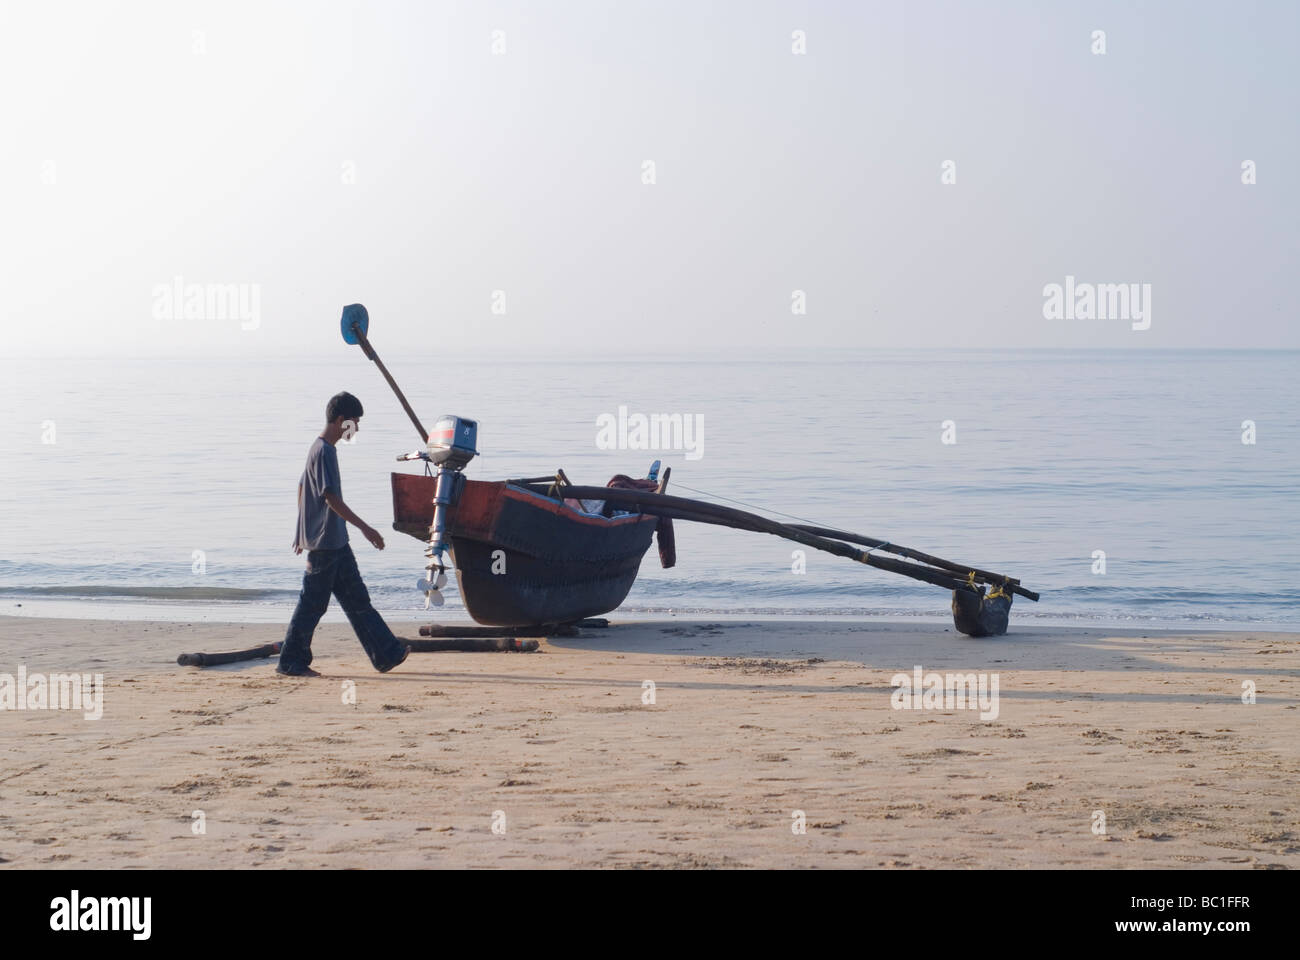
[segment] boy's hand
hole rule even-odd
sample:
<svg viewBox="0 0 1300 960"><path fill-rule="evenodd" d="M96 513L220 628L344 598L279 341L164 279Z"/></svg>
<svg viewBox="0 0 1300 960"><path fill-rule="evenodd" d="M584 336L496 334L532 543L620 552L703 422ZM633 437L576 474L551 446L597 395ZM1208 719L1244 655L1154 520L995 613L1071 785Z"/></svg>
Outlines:
<svg viewBox="0 0 1300 960"><path fill-rule="evenodd" d="M366 526L363 531L363 535L376 549L383 550L385 545L382 536L372 527Z"/></svg>
<svg viewBox="0 0 1300 960"><path fill-rule="evenodd" d="M299 555L302 553L302 549L300 545L296 544L292 547L295 555Z"/></svg>

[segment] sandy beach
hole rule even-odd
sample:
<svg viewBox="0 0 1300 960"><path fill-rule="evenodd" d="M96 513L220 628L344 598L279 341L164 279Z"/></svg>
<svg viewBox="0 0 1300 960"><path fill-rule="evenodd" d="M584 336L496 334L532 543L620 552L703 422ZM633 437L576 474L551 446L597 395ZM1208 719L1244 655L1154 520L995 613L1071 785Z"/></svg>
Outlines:
<svg viewBox="0 0 1300 960"><path fill-rule="evenodd" d="M417 653L390 675L374 673L346 624L322 624L313 646L322 679L280 678L271 659L198 670L175 665L179 652L233 650L281 639L282 626L0 618L1 672L103 674L102 718L76 710L0 710L0 867L17 868L755 867L892 868L1060 867L1300 867L1300 634L1116 631L1017 625L1003 638L972 640L940 624L848 622L625 622L543 642L539 653ZM997 719L970 709L895 709L893 677L923 671L998 674ZM1242 703L1243 681L1254 682L1256 703Z"/></svg>

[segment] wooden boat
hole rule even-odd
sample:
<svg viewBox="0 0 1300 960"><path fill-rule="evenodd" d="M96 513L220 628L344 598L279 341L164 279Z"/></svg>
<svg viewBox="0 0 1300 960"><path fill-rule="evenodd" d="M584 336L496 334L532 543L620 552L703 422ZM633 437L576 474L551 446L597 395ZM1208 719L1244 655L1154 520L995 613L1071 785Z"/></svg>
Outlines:
<svg viewBox="0 0 1300 960"><path fill-rule="evenodd" d="M631 588L660 519L640 512L616 517L593 516L579 511L561 501L514 483L464 480L449 519L451 550L459 592L470 615L480 624L505 627L564 623L609 612L622 604ZM394 529L426 542L433 519L436 476L392 473Z"/></svg>

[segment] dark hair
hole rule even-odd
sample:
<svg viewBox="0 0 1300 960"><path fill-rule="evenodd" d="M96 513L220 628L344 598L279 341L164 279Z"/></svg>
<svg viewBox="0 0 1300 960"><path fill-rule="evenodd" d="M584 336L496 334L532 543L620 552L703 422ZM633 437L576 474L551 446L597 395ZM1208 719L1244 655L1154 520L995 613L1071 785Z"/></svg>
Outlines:
<svg viewBox="0 0 1300 960"><path fill-rule="evenodd" d="M364 413L361 402L353 395L345 391L337 394L330 399L327 405L326 412L327 423L332 423L340 416L346 419L353 420L359 419Z"/></svg>

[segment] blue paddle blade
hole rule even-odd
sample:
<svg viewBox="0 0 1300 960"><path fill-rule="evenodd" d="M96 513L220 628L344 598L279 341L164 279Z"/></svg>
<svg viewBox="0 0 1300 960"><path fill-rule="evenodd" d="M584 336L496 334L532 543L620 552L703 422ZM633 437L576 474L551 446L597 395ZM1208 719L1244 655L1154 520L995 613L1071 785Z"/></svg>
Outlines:
<svg viewBox="0 0 1300 960"><path fill-rule="evenodd" d="M363 335L368 333L369 318L366 308L360 304L352 304L344 307L341 320L341 329L343 338L346 343L355 345L359 343L359 339L353 329L353 323L358 324Z"/></svg>

